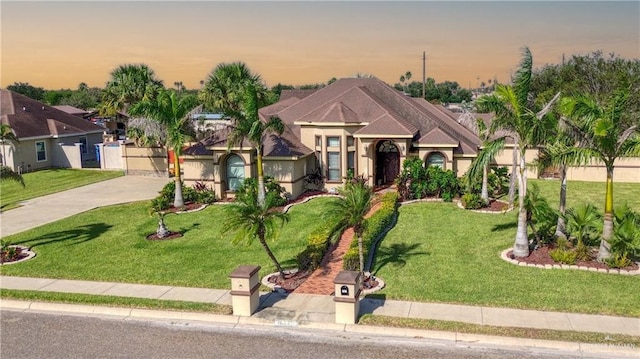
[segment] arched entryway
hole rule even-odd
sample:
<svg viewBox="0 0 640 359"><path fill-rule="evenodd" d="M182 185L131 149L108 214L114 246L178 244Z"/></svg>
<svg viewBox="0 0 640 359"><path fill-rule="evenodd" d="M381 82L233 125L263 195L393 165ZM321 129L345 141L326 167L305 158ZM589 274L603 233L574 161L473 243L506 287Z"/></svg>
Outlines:
<svg viewBox="0 0 640 359"><path fill-rule="evenodd" d="M379 141L376 147L376 166L375 185L379 186L382 185L392 184L396 177L398 176L400 167L400 154L398 148L394 142L390 140Z"/></svg>

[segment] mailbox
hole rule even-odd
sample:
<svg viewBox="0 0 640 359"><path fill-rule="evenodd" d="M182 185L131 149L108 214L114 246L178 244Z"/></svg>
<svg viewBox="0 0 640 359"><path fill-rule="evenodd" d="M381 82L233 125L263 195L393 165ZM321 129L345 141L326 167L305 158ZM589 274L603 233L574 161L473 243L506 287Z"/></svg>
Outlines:
<svg viewBox="0 0 640 359"><path fill-rule="evenodd" d="M334 300L336 307L336 323L341 324L355 324L357 321L359 309L359 298L361 290L361 276L359 272L351 271L341 271L334 280L335 290L335 295Z"/></svg>
<svg viewBox="0 0 640 359"><path fill-rule="evenodd" d="M261 267L259 266L244 265L238 267L230 274L231 282L231 290L233 313L234 315L245 316L250 316L258 309L259 303L259 292L260 284L258 274Z"/></svg>

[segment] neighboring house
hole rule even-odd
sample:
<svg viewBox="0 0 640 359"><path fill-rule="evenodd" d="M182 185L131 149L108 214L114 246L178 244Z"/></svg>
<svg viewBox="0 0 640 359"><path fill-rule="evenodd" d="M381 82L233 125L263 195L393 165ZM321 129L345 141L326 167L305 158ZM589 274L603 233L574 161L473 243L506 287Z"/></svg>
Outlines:
<svg viewBox="0 0 640 359"><path fill-rule="evenodd" d="M345 78L320 89L308 91L283 90L280 101L259 110L263 120L276 115L287 125L282 136L269 135L264 145L264 163L265 175L274 176L294 198L308 188L305 179L316 173L323 177L322 189L331 190L341 185L349 173L364 176L370 185L378 186L391 184L401 170L402 161L411 156L419 157L428 165L435 165L452 170L459 176L463 175L477 154L480 141L477 136L456 121L455 115L443 108L433 105L423 99L408 97L376 78ZM184 176L186 182L203 181L209 182L221 197L232 194L244 178L255 176L255 156L249 144L227 150L226 131L221 130L185 151Z"/></svg>
<svg viewBox="0 0 640 359"><path fill-rule="evenodd" d="M95 114L95 112L90 112L73 106L67 105L58 105L56 106L52 106L52 107L72 115L80 117L86 119L90 118L91 116Z"/></svg>
<svg viewBox="0 0 640 359"><path fill-rule="evenodd" d="M9 90L0 89L0 123L9 125L19 140L19 144L3 143L0 153L6 155L2 162L14 170L22 172L52 167L81 168L84 161L95 160L95 152L94 145L102 142L102 137L104 129L88 121Z"/></svg>

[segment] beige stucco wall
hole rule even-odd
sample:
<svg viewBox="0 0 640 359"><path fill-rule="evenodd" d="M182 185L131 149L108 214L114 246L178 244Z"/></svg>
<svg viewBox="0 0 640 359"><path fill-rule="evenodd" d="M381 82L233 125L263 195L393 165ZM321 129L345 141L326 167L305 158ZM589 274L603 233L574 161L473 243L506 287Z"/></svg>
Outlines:
<svg viewBox="0 0 640 359"><path fill-rule="evenodd" d="M616 159L613 177L615 182L623 182L640 183L640 158L622 158L617 160ZM601 162L595 162L591 164L583 167L572 167L567 170L567 180L588 181L594 181L601 182L606 181L606 168Z"/></svg>
<svg viewBox="0 0 640 359"><path fill-rule="evenodd" d="M513 160L513 146L507 146L504 150L499 153L495 156L494 166L507 167L509 171L511 173L511 169ZM532 163L537 158L538 154L538 149L527 149L525 155L525 159L527 164ZM537 178L538 176L537 169L529 167L527 169L527 178Z"/></svg>
<svg viewBox="0 0 640 359"><path fill-rule="evenodd" d="M57 143L52 149L52 166L60 168L82 168L82 160L81 153L80 144L71 144Z"/></svg>
<svg viewBox="0 0 640 359"><path fill-rule="evenodd" d="M151 175L168 176L168 158L166 149L158 147L154 148L142 147L137 147L134 145L129 144L123 146L123 156L124 168L127 174L140 174Z"/></svg>

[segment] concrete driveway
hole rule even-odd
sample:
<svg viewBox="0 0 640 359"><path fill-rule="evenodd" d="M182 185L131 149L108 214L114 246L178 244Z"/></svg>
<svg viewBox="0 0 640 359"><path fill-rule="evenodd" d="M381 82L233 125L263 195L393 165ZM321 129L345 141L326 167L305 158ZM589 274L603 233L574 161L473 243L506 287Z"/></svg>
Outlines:
<svg viewBox="0 0 640 359"><path fill-rule="evenodd" d="M134 176L129 175L80 187L57 193L36 198L23 202L21 207L9 210L0 214L0 233L2 237L17 233L49 223L95 208L104 206L151 199L157 196L162 187L172 179L166 177Z"/></svg>

